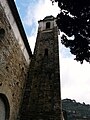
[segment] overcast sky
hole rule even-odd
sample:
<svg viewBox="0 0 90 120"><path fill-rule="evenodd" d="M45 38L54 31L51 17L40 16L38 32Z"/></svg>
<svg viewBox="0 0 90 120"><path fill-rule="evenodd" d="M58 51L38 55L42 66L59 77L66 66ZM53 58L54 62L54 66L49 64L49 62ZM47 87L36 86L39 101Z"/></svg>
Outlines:
<svg viewBox="0 0 90 120"><path fill-rule="evenodd" d="M74 56L70 54L69 49L67 49L60 43L60 39L59 38L59 43L60 49L59 47L60 55L60 72L61 78L60 76L61 82L61 89L62 99L68 98L73 99L74 99L78 102L85 102L86 104L90 104L90 69L90 64L84 61L84 63L82 65L74 60ZM59 12L59 9L56 3L53 7L52 4L49 0L15 0L23 25L28 39L32 50L33 52L34 48L34 47L36 39L38 24L38 20L40 20L47 16L48 15L52 15L56 17L56 16Z"/></svg>

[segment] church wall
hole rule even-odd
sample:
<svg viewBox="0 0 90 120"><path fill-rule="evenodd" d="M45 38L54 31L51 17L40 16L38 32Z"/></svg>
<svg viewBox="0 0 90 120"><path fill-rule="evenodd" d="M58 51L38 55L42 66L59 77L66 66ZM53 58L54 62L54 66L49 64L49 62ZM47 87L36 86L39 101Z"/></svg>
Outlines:
<svg viewBox="0 0 90 120"><path fill-rule="evenodd" d="M10 24L6 16L4 10L1 5L2 1L6 1L4 0L0 0L0 94L4 94L7 98L9 103L10 109L9 120L16 120L18 113L20 104L22 97L24 86L25 80L27 76L28 66L28 62L23 53L23 50L21 49L24 49L22 44L24 44L21 41L21 47L20 44L18 41L20 39L21 39L17 30L17 28L13 27L11 27L15 25L14 20L12 24ZM13 30L15 30L15 31L14 33ZM16 39L16 35L17 34L17 37ZM10 20L12 19L11 17Z"/></svg>
<svg viewBox="0 0 90 120"><path fill-rule="evenodd" d="M11 26L14 33L15 37L19 44L23 54L24 54L25 58L28 63L28 65L30 61L29 56L28 54L25 46L21 36L17 26L16 23L16 22L10 9L8 5L7 0L0 0L0 2L2 6L3 7L7 18Z"/></svg>

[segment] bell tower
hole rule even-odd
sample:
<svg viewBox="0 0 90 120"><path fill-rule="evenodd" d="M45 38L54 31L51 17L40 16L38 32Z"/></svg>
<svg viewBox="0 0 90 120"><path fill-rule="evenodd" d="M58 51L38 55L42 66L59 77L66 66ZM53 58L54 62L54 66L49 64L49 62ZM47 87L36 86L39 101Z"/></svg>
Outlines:
<svg viewBox="0 0 90 120"><path fill-rule="evenodd" d="M48 16L41 20L39 22L38 32L37 36L34 54L31 62L30 67L28 79L26 84L25 91L23 99L22 107L21 111L20 120L60 120L62 119L61 110L61 97L60 84L60 80L59 61L59 53L58 34L58 29L55 21L57 20L52 16Z"/></svg>

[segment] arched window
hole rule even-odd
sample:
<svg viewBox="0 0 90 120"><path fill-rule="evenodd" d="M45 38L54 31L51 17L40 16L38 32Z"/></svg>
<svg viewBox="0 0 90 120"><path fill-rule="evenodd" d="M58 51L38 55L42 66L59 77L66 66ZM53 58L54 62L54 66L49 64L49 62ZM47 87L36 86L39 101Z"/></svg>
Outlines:
<svg viewBox="0 0 90 120"><path fill-rule="evenodd" d="M8 101L5 95L0 93L0 120L9 120L9 113L10 109Z"/></svg>
<svg viewBox="0 0 90 120"><path fill-rule="evenodd" d="M47 22L46 25L46 29L50 28L50 22Z"/></svg>

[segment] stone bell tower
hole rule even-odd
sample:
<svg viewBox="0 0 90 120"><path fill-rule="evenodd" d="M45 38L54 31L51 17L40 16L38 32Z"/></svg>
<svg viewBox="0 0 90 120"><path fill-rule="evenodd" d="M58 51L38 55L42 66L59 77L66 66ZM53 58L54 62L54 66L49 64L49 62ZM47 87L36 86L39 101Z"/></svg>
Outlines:
<svg viewBox="0 0 90 120"><path fill-rule="evenodd" d="M59 66L59 62L58 37L58 30L57 26L55 22L56 19L52 16L48 16L41 20L39 22L38 32L37 36L35 49L34 54L30 65L29 76L26 85L23 101L21 110L20 119L21 120L60 120L62 119L61 114L61 100L60 81L60 75Z"/></svg>

